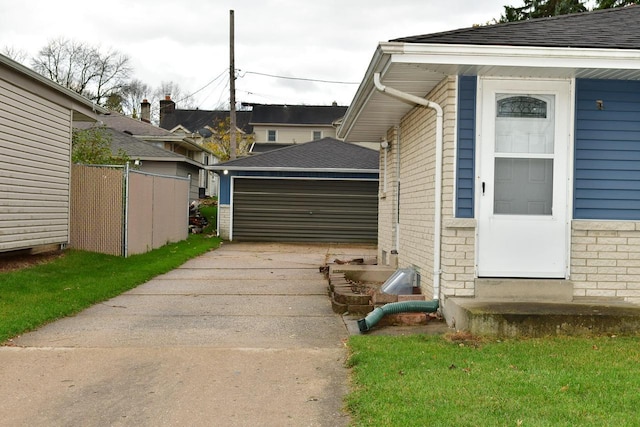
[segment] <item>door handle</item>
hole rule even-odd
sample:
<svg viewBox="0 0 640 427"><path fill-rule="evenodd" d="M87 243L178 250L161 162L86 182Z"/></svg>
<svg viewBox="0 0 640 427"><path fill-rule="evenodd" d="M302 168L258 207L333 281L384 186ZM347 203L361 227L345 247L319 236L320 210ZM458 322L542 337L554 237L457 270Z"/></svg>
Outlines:
<svg viewBox="0 0 640 427"><path fill-rule="evenodd" d="M484 196L485 192L485 182L482 182L481 185L482 193Z"/></svg>

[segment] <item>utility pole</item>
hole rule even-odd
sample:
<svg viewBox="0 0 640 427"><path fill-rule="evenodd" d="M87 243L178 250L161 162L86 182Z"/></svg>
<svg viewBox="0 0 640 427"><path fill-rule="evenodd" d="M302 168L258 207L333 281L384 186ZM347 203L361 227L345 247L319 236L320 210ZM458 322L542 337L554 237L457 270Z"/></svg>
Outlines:
<svg viewBox="0 0 640 427"><path fill-rule="evenodd" d="M236 118L235 85L235 59L234 48L235 50L234 41L234 11L230 9L230 159L236 159Z"/></svg>

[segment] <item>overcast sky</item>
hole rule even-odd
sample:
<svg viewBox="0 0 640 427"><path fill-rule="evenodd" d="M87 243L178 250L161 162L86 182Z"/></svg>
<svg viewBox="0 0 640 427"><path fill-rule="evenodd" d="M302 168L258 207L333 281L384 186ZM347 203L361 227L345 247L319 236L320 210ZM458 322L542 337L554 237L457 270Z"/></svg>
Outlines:
<svg viewBox="0 0 640 427"><path fill-rule="evenodd" d="M184 93L193 93L209 84L195 95L195 106L201 109L213 109L229 101L229 10L235 10L235 64L238 71L236 99L240 102L328 105L335 101L340 105L349 105L358 86L354 84L335 84L266 77L255 73L310 79L360 83L378 43L401 37L445 31L486 23L501 16L504 5L521 5L521 0L245 0L192 0L181 2L173 0L113 0L106 2L92 2L84 0L0 0L0 50L6 46L25 51L31 58L52 39L62 37L120 51L130 56L135 77L155 88L162 82L177 82Z"/></svg>

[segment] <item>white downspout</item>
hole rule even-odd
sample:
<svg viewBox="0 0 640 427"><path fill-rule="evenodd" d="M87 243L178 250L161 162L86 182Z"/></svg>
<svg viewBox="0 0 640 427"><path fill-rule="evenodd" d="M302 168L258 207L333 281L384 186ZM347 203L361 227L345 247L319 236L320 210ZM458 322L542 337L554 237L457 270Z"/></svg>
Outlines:
<svg viewBox="0 0 640 427"><path fill-rule="evenodd" d="M400 228L399 209L400 187L401 183L400 178L401 166L400 162L401 154L401 135L399 127L400 126L396 126L396 143L397 141L396 150L396 185L394 190L396 195L394 202L395 220L395 265L397 268L397 255L400 249Z"/></svg>
<svg viewBox="0 0 640 427"><path fill-rule="evenodd" d="M419 105L435 110L436 114L436 158L435 181L434 246L434 260L433 287L434 299L440 299L441 252L441 230L442 216L441 212L442 196L442 182L443 128L443 109L439 104L414 95L399 91L399 90L385 86L380 81L380 73L374 73L374 84L377 90L402 101Z"/></svg>

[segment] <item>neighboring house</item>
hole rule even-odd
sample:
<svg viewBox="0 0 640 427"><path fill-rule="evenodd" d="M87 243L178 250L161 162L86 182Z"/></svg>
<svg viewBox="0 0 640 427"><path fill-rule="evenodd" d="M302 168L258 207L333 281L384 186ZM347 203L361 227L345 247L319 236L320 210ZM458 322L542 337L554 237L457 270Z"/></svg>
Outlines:
<svg viewBox="0 0 640 427"><path fill-rule="evenodd" d="M198 134L205 138L210 137L217 122L226 121L229 117L229 110L219 110L177 109L175 102L171 100L170 96L166 96L165 99L160 101L159 127L171 131L177 128L182 129L189 133ZM244 134L249 135L253 134L253 129L249 122L251 118L251 111L236 111L236 128Z"/></svg>
<svg viewBox="0 0 640 427"><path fill-rule="evenodd" d="M303 143L218 164L209 168L220 174L218 233L225 239L237 241L369 242L377 241L378 169L379 152L330 138L324 138L319 140Z"/></svg>
<svg viewBox="0 0 640 427"><path fill-rule="evenodd" d="M107 111L74 92L61 86L0 54L0 252L28 249L54 245L65 246L69 241L70 219L69 215L70 195L71 143L72 121L96 122L96 112L103 113Z"/></svg>
<svg viewBox="0 0 640 427"><path fill-rule="evenodd" d="M260 104L246 103L242 105L252 109L236 111L236 127L242 134L255 136L255 140L250 149L250 153L260 153L299 143L326 138L336 138L336 130L337 124L348 108L334 104L329 106ZM224 110L185 110L177 109L174 101L168 97L160 102L160 127L170 130L179 129L201 135L205 138L211 136L212 130L217 122L227 120L230 113ZM372 149L371 144L365 145Z"/></svg>
<svg viewBox="0 0 640 427"><path fill-rule="evenodd" d="M546 279L545 286L568 287L572 301L622 301L640 303L640 25L640 5L621 8L403 38L379 44L363 80L339 130L338 137L350 141L381 141L378 255L381 263L391 263L396 250L400 267L413 267L420 273L423 294L438 299L449 324L453 324L453 304L457 298L473 299L490 278L494 295L508 291L510 282L529 283L530 289L541 284L525 279ZM542 287L535 298L544 299Z"/></svg>
<svg viewBox="0 0 640 427"><path fill-rule="evenodd" d="M117 113L110 113L99 118L107 128L128 134L143 142L175 154L170 161L167 155L162 162L155 161L150 164L144 161L141 165L141 170L155 173L187 177L192 177L190 197L193 200L207 196L217 196L217 183L215 174L208 172L204 167L219 162L211 151L202 146L202 138L182 129L176 129L172 132L141 120L137 120ZM132 159L138 159L129 153ZM141 157L137 160L145 160Z"/></svg>
<svg viewBox="0 0 640 427"><path fill-rule="evenodd" d="M251 124L255 135L256 147L263 143L278 144L293 144L326 138L336 138L336 127L335 122L343 117L347 109L347 106L339 106L335 103L330 106L296 105L248 104L252 106Z"/></svg>

